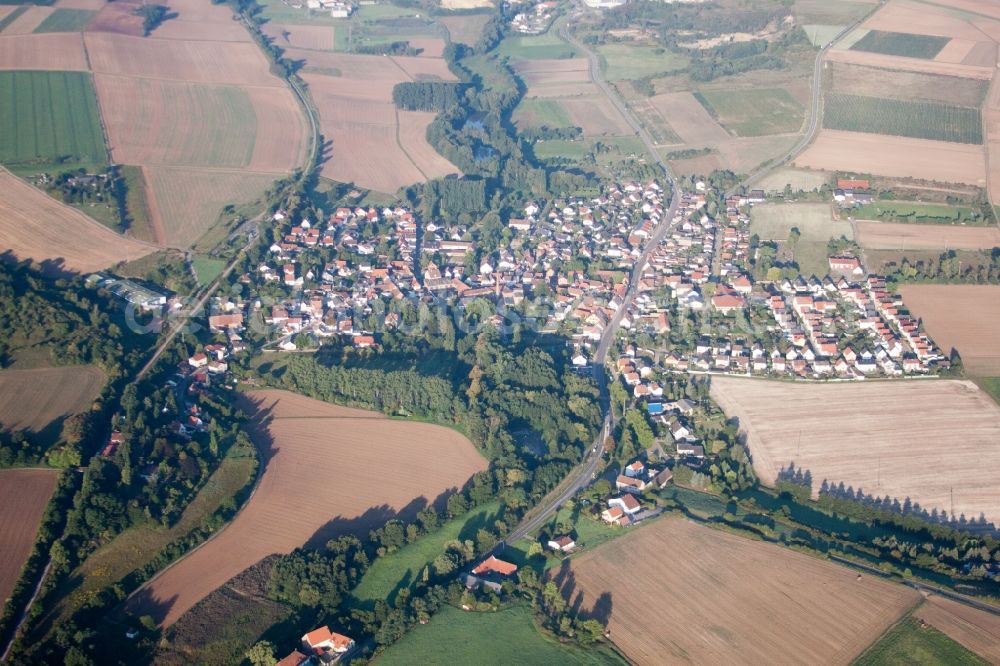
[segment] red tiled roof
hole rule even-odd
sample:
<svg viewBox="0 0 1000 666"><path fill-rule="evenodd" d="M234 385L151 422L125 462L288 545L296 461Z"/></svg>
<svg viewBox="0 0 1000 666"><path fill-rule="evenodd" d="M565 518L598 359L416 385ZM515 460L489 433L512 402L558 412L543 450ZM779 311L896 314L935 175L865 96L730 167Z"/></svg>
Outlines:
<svg viewBox="0 0 1000 666"><path fill-rule="evenodd" d="M504 576L510 575L516 572L518 568L516 565L498 559L494 556L490 556L471 571L475 575L480 575L486 573L494 572Z"/></svg>

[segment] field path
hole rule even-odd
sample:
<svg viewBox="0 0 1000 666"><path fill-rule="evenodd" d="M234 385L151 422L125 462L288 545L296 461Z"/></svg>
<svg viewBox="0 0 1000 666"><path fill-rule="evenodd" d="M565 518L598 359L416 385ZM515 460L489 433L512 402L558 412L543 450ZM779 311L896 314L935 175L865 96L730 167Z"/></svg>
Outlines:
<svg viewBox="0 0 1000 666"><path fill-rule="evenodd" d="M266 390L248 393L244 408L255 416L252 436L265 464L257 488L235 519L210 540L162 572L137 591L126 604L130 611L152 615L162 627L172 625L190 608L235 575L269 555L288 552L307 543L315 547L340 534L362 534L394 517L411 519L426 506L438 506L474 474L486 468L486 461L469 441L456 431L431 424L389 419L377 413L330 404L285 391Z"/></svg>

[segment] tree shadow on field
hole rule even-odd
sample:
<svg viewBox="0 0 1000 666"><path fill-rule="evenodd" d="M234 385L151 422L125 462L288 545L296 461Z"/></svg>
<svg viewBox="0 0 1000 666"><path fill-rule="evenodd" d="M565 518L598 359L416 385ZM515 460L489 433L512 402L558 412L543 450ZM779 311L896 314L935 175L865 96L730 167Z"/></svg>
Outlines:
<svg viewBox="0 0 1000 666"><path fill-rule="evenodd" d="M547 578L556 585L560 593L567 602L571 614L583 620L596 619L602 626L607 627L612 615L613 605L612 595L610 591L605 591L600 594L589 609L584 607L585 597L584 592L578 589L575 573L571 566L570 560L563 560L557 572L548 574Z"/></svg>

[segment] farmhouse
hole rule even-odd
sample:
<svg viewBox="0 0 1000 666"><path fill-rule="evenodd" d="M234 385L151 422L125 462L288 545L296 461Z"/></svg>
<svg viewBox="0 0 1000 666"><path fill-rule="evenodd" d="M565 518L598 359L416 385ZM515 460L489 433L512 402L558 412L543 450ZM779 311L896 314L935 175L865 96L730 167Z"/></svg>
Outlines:
<svg viewBox="0 0 1000 666"><path fill-rule="evenodd" d="M293 652L276 662L275 666L303 666L311 662L311 658L295 649Z"/></svg>
<svg viewBox="0 0 1000 666"><path fill-rule="evenodd" d="M320 659L321 663L330 663L339 659L345 654L355 647L355 641L349 637L330 631L329 626L322 626L302 636L301 641L303 648Z"/></svg>
<svg viewBox="0 0 1000 666"><path fill-rule="evenodd" d="M472 570L472 574L477 576L493 574L505 577L512 575L517 571L518 567L514 564L503 561L491 555L491 556L478 565Z"/></svg>
<svg viewBox="0 0 1000 666"><path fill-rule="evenodd" d="M617 491L626 493L639 494L648 487L648 482L644 479L622 475L618 475L616 482L616 487Z"/></svg>
<svg viewBox="0 0 1000 666"><path fill-rule="evenodd" d="M574 539L569 536L563 536L551 539L547 542L547 546L550 550L567 553L572 551L576 545Z"/></svg>
<svg viewBox="0 0 1000 666"><path fill-rule="evenodd" d="M829 259L829 266L831 271L837 273L842 273L856 275L862 275L864 270L859 259L851 256L831 256Z"/></svg>

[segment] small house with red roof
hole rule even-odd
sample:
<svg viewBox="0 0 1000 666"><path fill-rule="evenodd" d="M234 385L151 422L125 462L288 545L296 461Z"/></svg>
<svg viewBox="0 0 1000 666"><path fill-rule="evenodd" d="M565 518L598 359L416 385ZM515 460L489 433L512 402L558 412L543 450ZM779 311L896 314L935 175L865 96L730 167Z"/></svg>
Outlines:
<svg viewBox="0 0 1000 666"><path fill-rule="evenodd" d="M322 626L302 636L301 640L302 646L308 653L318 658L323 663L333 663L355 647L355 641L348 637L331 631L328 626Z"/></svg>

